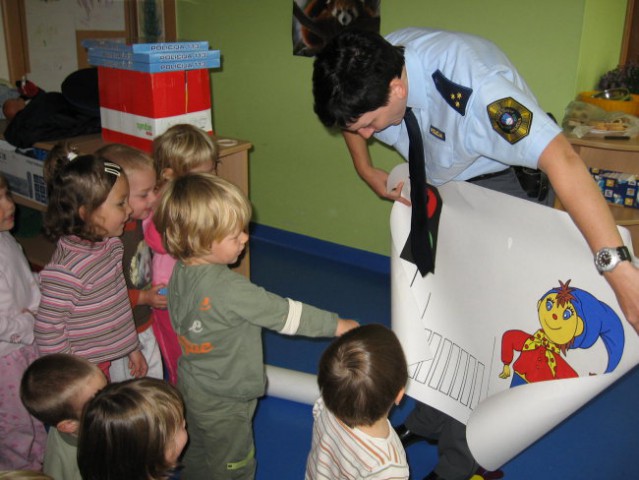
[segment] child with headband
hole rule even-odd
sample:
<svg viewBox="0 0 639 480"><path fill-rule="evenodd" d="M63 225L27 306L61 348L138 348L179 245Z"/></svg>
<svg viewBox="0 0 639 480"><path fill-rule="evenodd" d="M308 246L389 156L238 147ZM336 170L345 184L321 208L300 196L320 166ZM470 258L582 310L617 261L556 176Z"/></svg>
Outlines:
<svg viewBox="0 0 639 480"><path fill-rule="evenodd" d="M142 223L152 215L152 210L155 200L156 175L153 159L146 153L130 146L117 143L111 143L99 149L96 154L121 166L127 177L130 189L129 201L132 211L129 221L125 225L121 239L124 247L123 262L124 275L132 308L134 321L140 342L148 367L147 376L162 379L164 375L163 364L159 347L152 326L154 319L152 309L167 309L167 297L158 292L166 286L162 284L151 286L152 272L152 253L144 238ZM112 363L110 370L111 381L116 382L130 379L126 357Z"/></svg>
<svg viewBox="0 0 639 480"><path fill-rule="evenodd" d="M118 165L95 155L77 155L69 150L64 154L64 149L57 149L45 161L45 172L51 177L46 179L50 188L48 205L44 222L45 234L52 240L57 241L57 246L51 260L40 273L42 301L36 316L35 329L36 342L42 354L67 353L78 355L98 365L108 378L111 361L127 356L131 376L140 377L147 373L147 364L141 352L134 324L122 267L123 246L119 238L131 213L128 202L129 188L127 177Z"/></svg>

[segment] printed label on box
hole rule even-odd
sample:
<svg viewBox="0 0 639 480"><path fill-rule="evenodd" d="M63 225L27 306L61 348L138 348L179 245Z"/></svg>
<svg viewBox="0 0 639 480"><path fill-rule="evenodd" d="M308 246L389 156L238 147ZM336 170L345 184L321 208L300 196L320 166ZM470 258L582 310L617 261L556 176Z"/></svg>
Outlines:
<svg viewBox="0 0 639 480"><path fill-rule="evenodd" d="M2 141L0 144L0 170L7 179L12 194L20 196L33 201L42 205L47 205L47 196L46 187L43 176L43 161L19 153L7 143ZM3 144L9 145L10 149L5 149Z"/></svg>
<svg viewBox="0 0 639 480"><path fill-rule="evenodd" d="M124 60L107 58L89 55L88 59L88 63L93 66L101 66L109 68L129 70L150 73L158 73L170 71L179 71L220 68L220 59L207 59L183 61L172 61L151 63L139 62Z"/></svg>
<svg viewBox="0 0 639 480"><path fill-rule="evenodd" d="M194 125L207 132L212 132L211 110L205 110L175 116L159 118L151 118L147 117L105 108L101 108L101 123L103 128L123 133L140 138L152 139L160 135L173 125L186 123Z"/></svg>
<svg viewBox="0 0 639 480"><path fill-rule="evenodd" d="M84 39L81 43L86 49L93 48L100 48L137 53L156 52L194 51L209 50L209 45L208 41L194 41L172 42L140 43L129 44L125 43L124 39Z"/></svg>
<svg viewBox="0 0 639 480"><path fill-rule="evenodd" d="M121 51L109 49L95 48L88 48L88 57L99 57L132 62L151 63L202 60L208 60L212 59L220 61L221 55L219 50L187 51L176 53L164 53L160 52L150 53L134 53L131 51Z"/></svg>

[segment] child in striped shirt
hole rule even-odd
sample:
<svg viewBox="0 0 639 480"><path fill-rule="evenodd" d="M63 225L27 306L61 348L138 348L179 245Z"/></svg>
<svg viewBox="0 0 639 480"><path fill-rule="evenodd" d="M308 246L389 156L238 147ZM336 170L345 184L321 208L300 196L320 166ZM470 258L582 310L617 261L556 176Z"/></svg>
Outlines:
<svg viewBox="0 0 639 480"><path fill-rule="evenodd" d="M397 480L410 478L404 447L387 417L393 404L398 405L403 396L408 376L406 362L401 345L393 332L382 325L372 324L358 327L342 335L329 346L320 359L318 378L321 395L313 409L314 422L312 445L306 468L306 480L333 480L342 479Z"/></svg>
<svg viewBox="0 0 639 480"><path fill-rule="evenodd" d="M141 352L134 324L122 267L123 246L119 238L131 213L128 202L129 188L127 177L119 166L98 156L90 155L78 156L69 150L66 155L59 154L57 149L46 161L47 182L50 187L49 200L44 222L45 234L58 243L51 260L40 273L42 299L36 316L35 327L35 340L42 354L67 353L78 355L98 365L108 378L111 361L128 356L131 376L142 377L147 373L147 364Z"/></svg>
<svg viewBox="0 0 639 480"><path fill-rule="evenodd" d="M146 153L124 144L112 143L101 148L95 153L122 166L130 185L129 204L133 210L121 236L124 249L123 260L124 275L132 308L134 321L142 351L148 366L147 376L160 379L164 377L163 364L158 344L152 327L154 316L151 309L167 309L167 296L160 293L165 284L151 286L152 270L152 253L144 238L142 222L152 215L152 209L156 199L156 175L153 159ZM122 358L113 362L110 369L111 381L116 382L131 379L127 358Z"/></svg>

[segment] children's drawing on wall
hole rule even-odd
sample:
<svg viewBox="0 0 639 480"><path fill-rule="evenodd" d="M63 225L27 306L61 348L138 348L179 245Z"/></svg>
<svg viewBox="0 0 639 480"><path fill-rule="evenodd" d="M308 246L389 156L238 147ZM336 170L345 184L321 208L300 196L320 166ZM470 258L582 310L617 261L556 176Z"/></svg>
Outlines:
<svg viewBox="0 0 639 480"><path fill-rule="evenodd" d="M334 35L344 28L357 28L379 32L380 24L379 10L381 0L293 0L293 55L308 56L314 56L326 43Z"/></svg>
<svg viewBox="0 0 639 480"><path fill-rule="evenodd" d="M537 305L538 321L541 327L533 334L520 330L509 330L503 333L501 345L503 369L499 377L505 380L512 376L511 387L541 381L576 377L580 376L569 362L569 351L575 349L589 349L601 338L608 355L608 360L605 374L613 371L618 364L623 352L624 342L623 326L619 317L611 308L588 292L571 286L569 280L564 283L560 281L559 286L548 291L540 298ZM511 368L515 352L520 352L518 357Z"/></svg>
<svg viewBox="0 0 639 480"><path fill-rule="evenodd" d="M91 0L64 0L60 7L68 16L68 12L73 12L76 30L125 30L125 9L122 1L112 0L103 0L99 1Z"/></svg>

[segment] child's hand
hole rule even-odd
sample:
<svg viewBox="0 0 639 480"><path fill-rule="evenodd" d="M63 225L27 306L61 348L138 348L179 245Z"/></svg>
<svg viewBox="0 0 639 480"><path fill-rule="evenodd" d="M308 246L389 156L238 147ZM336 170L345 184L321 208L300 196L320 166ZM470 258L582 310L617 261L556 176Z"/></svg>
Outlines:
<svg viewBox="0 0 639 480"><path fill-rule="evenodd" d="M141 291L140 296L139 303L141 304L148 305L156 309L166 309L168 305L167 295L159 293L159 291L165 288L165 284L160 284L154 286L147 290Z"/></svg>
<svg viewBox="0 0 639 480"><path fill-rule="evenodd" d="M138 378L144 377L147 373L148 367L146 360L140 350L132 351L128 356L129 360L129 365L130 373L133 377Z"/></svg>
<svg viewBox="0 0 639 480"><path fill-rule="evenodd" d="M337 327L336 329L335 336L340 336L350 330L355 328L359 326L359 324L357 321L348 319L343 319L339 318L337 323Z"/></svg>

